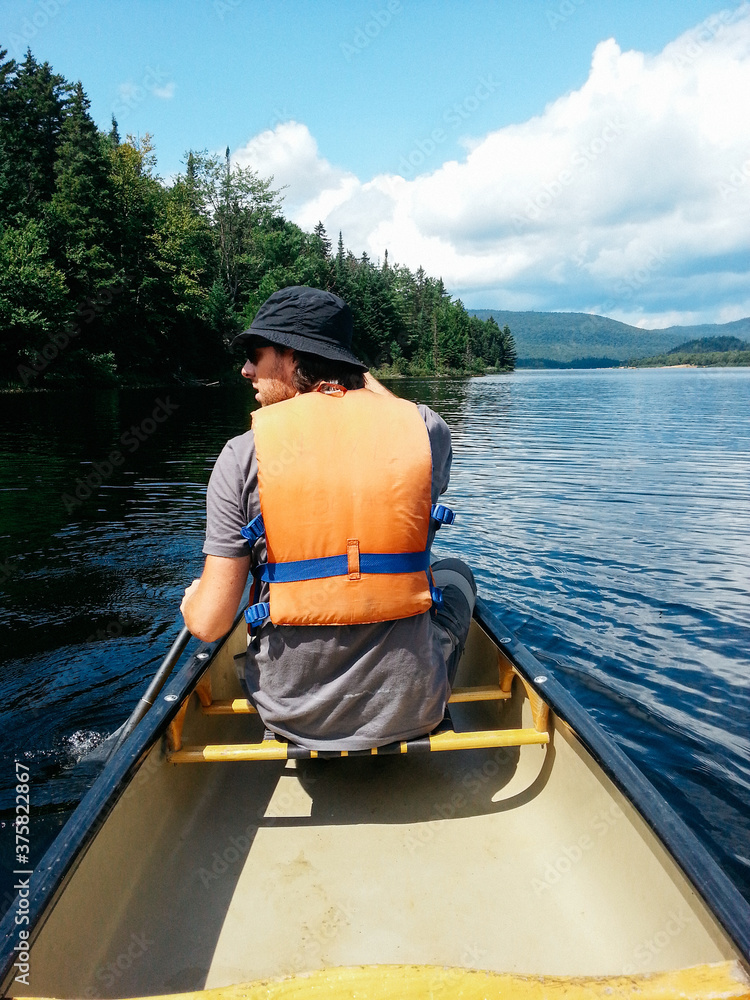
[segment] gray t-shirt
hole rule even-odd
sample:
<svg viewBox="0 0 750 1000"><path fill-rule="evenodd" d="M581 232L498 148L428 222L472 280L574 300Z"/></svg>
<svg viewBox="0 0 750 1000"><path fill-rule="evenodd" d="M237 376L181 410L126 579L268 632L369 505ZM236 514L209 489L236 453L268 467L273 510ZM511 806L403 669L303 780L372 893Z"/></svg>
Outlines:
<svg viewBox="0 0 750 1000"><path fill-rule="evenodd" d="M445 657L452 647L446 632L426 612L409 618L364 625L338 626L275 626L268 622L255 632L246 657L245 681L266 727L310 749L361 749L416 737L429 731L441 721L449 694ZM252 430L230 440L223 449L211 474L207 497L207 529L204 554L239 558L248 554L248 546L239 529L260 513L255 445ZM450 432L442 418L422 404L418 408L428 430L432 456L432 503L447 489L452 458ZM264 538L252 545L252 568L267 561ZM268 601L268 584L263 582L255 601Z"/></svg>

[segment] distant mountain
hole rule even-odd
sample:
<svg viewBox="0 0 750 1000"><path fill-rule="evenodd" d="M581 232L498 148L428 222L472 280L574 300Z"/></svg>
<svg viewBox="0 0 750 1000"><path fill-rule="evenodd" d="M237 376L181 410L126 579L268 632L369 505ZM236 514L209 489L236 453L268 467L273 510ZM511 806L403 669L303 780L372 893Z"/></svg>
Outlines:
<svg viewBox="0 0 750 1000"><path fill-rule="evenodd" d="M518 312L493 309L468 310L483 320L493 316L501 328L507 323L514 338L520 367L526 360L569 364L573 362L596 359L611 359L612 363L666 353L688 341L711 337L750 337L750 317L725 324L708 324L693 326L677 326L654 330L642 329L601 316L583 313L547 312Z"/></svg>
<svg viewBox="0 0 750 1000"><path fill-rule="evenodd" d="M721 367L750 366L750 343L731 336L722 336L718 337L705 337L684 343L664 354L632 360L628 363L640 368L674 366Z"/></svg>
<svg viewBox="0 0 750 1000"><path fill-rule="evenodd" d="M750 343L733 336L721 336L719 337L706 337L688 342L671 349L668 353L672 354L683 353L705 353L714 352L745 351L750 350Z"/></svg>
<svg viewBox="0 0 750 1000"><path fill-rule="evenodd" d="M706 367L750 367L750 349L744 350L716 351L683 351L630 361L629 365L640 368L677 366Z"/></svg>

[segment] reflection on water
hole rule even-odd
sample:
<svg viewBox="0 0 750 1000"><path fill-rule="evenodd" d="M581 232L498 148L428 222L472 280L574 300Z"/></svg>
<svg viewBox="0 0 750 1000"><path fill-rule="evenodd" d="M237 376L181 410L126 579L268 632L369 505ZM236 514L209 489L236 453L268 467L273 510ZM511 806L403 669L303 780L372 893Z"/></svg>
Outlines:
<svg viewBox="0 0 750 1000"><path fill-rule="evenodd" d="M400 395L426 402L443 415L453 432L454 462L448 501L459 513L457 524L439 535L439 550L461 552L475 568L481 591L518 635L579 698L675 806L750 898L750 698L745 680L750 666L748 511L750 507L750 369L680 370L521 372L478 379L400 381L391 385ZM183 588L200 572L206 482L224 440L250 426L251 394L240 388L79 392L0 397L0 615L2 751L30 763L39 824L36 861L66 813L94 778L100 762L75 760L123 722L179 629L178 608ZM12 763L0 775L2 818L9 819ZM6 829L0 862L11 848Z"/></svg>

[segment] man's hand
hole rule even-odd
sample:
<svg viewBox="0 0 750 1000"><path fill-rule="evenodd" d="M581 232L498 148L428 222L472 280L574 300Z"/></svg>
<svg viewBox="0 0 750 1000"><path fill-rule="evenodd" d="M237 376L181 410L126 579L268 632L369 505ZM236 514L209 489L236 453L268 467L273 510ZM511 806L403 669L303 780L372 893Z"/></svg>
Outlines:
<svg viewBox="0 0 750 1000"><path fill-rule="evenodd" d="M206 559L203 575L191 583L186 589L180 608L189 631L202 641L211 642L225 635L233 625L245 585L250 565L250 556L235 558L208 555Z"/></svg>

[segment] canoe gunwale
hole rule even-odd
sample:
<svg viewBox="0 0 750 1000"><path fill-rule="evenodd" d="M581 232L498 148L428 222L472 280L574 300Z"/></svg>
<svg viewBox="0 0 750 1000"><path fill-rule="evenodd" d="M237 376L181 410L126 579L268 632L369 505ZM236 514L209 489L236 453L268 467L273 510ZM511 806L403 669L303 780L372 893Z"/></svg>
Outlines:
<svg viewBox="0 0 750 1000"><path fill-rule="evenodd" d="M697 893L706 903L745 961L750 964L750 905L694 833L620 747L537 658L512 634L482 598L478 598L474 616L477 622L514 663L519 673L569 728L606 775L626 797L675 861ZM511 636L511 642L501 641L501 637Z"/></svg>
<svg viewBox="0 0 750 1000"><path fill-rule="evenodd" d="M569 728L609 779L626 796L706 904L750 968L750 906L702 844L626 754L538 659L510 633L485 600L478 598L474 620L512 661L519 673ZM185 700L240 622L240 613L232 630L221 641L200 644L164 689L131 736L113 755L35 869L28 906L28 923L22 926L29 932L29 943L32 947L59 893L125 791L142 760L164 734ZM8 988L15 962L19 928L15 923L19 900L15 901L0 924L0 987ZM510 642L500 639L511 635Z"/></svg>

